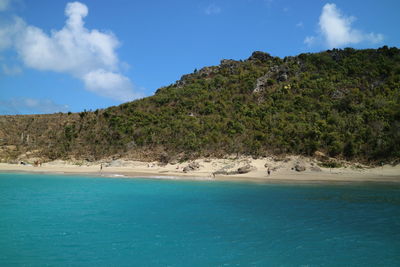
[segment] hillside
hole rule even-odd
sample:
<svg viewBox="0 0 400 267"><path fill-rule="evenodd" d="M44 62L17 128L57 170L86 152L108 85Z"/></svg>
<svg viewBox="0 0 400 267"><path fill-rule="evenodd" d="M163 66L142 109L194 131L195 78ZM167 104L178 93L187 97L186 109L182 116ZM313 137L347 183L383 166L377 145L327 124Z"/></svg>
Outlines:
<svg viewBox="0 0 400 267"><path fill-rule="evenodd" d="M377 49L356 50L351 48L340 50L336 49L314 54L309 53L281 59L262 52L254 52L246 61L222 60L219 66L206 67L184 76L174 84L158 89L154 96L93 112L41 115L0 116L0 161L9 162L22 157L39 158L46 160L71 158L93 160L109 157L167 161L211 156L222 157L229 154L250 155L254 157L285 154L313 155L317 150L331 157L369 163L398 161L400 157L400 49L385 47Z"/></svg>

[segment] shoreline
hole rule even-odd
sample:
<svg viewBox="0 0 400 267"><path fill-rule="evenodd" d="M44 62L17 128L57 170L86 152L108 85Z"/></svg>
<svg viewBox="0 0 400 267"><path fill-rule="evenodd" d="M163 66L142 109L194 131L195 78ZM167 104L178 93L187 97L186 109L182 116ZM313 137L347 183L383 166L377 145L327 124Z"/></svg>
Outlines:
<svg viewBox="0 0 400 267"><path fill-rule="evenodd" d="M345 167L332 169L326 168L318 168L318 171L312 171L310 167L315 165L309 162L304 165L307 166L306 171L297 172L291 167L297 159L292 159L286 162L275 162L269 159L252 159L247 158L234 160L222 159L218 159L208 160L200 159L195 161L199 167L187 172L183 172L184 166L189 166L191 162L185 162L178 164L174 164L158 165L158 163L151 163L135 161L129 161L119 160L118 164L113 164L101 162L97 162L84 165L77 165L70 162L58 161L46 163L39 167L27 165L0 163L0 173L27 173L46 174L69 175L82 175L95 177L112 178L134 178L176 180L251 182L260 183L333 183L337 184L342 183L400 183L400 165L394 166L386 165L382 167L358 169L350 167ZM227 166L234 170L239 166L243 166L243 162L253 167L249 172L241 174L212 174L221 169L228 170ZM267 167L272 169L270 176L267 174ZM101 171L99 166L103 166Z"/></svg>

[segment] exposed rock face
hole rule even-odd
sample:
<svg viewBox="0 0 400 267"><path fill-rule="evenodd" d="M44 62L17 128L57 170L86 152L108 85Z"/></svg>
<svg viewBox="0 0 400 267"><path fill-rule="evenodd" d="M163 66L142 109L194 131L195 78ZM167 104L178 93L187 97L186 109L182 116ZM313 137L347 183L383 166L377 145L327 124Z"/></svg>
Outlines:
<svg viewBox="0 0 400 267"><path fill-rule="evenodd" d="M194 170L200 168L200 164L197 162L191 162L188 166L192 169Z"/></svg>
<svg viewBox="0 0 400 267"><path fill-rule="evenodd" d="M246 165L242 167L238 168L237 172L240 174L248 173L249 172L255 170L255 167L252 166L248 164L249 165Z"/></svg>
<svg viewBox="0 0 400 267"><path fill-rule="evenodd" d="M287 80L288 78L288 74L286 72L282 71L279 73L279 75L277 79L279 82L283 82Z"/></svg>
<svg viewBox="0 0 400 267"><path fill-rule="evenodd" d="M314 154L315 158L321 161L324 161L329 159L329 157L324 154L325 153L319 151L315 151Z"/></svg>
<svg viewBox="0 0 400 267"><path fill-rule="evenodd" d="M255 167L249 164L247 164L243 166L238 168L239 169L232 169L233 166L229 165L228 165L221 169L213 173L215 175L221 174L222 175L230 175L243 174L257 169Z"/></svg>
<svg viewBox="0 0 400 267"><path fill-rule="evenodd" d="M183 172L186 173L192 170L191 169L189 166L187 166L183 168Z"/></svg>
<svg viewBox="0 0 400 267"><path fill-rule="evenodd" d="M294 167L295 170L299 172L305 171L306 169L305 165L304 164L304 163L297 162Z"/></svg>
<svg viewBox="0 0 400 267"><path fill-rule="evenodd" d="M217 175L225 175L234 174L232 173L231 173L225 170L219 170L215 172L212 174Z"/></svg>
<svg viewBox="0 0 400 267"><path fill-rule="evenodd" d="M212 66L210 67L205 67L201 69L197 72L201 77L206 78L218 72L219 68L218 66Z"/></svg>
<svg viewBox="0 0 400 267"><path fill-rule="evenodd" d="M258 51L254 51L256 52L253 52L251 56L247 59L250 60L259 60L263 62L267 61L271 59L273 59L273 57L269 54L264 52Z"/></svg>
<svg viewBox="0 0 400 267"><path fill-rule="evenodd" d="M270 75L268 72L267 74L258 78L256 82L256 86L253 91L253 93L258 93L264 90L268 84L268 80L270 79Z"/></svg>
<svg viewBox="0 0 400 267"><path fill-rule="evenodd" d="M185 172L187 172L196 170L200 168L200 164L197 162L191 162L189 165L183 168L183 172L187 173Z"/></svg>
<svg viewBox="0 0 400 267"><path fill-rule="evenodd" d="M238 63L237 61L231 60L222 60L221 62L221 66L215 66L205 67L193 73L187 74L181 76L180 80L176 81L175 85L179 88L183 87L192 80L199 76L202 78L206 79L210 78L220 70L220 67L225 66L229 66L233 69ZM156 91L156 93L162 90L164 88L161 88Z"/></svg>
<svg viewBox="0 0 400 267"><path fill-rule="evenodd" d="M238 63L239 62L234 60L228 59L222 59L220 63L221 67L235 67Z"/></svg>
<svg viewBox="0 0 400 267"><path fill-rule="evenodd" d="M170 161L169 164L174 165L178 164L180 162L176 159L174 159Z"/></svg>
<svg viewBox="0 0 400 267"><path fill-rule="evenodd" d="M253 89L253 93L257 93L263 91L267 88L273 86L275 82L284 82L288 80L289 78L289 71L287 67L283 66L279 67L278 65L274 65L269 68L269 70L265 74L257 79L255 88Z"/></svg>

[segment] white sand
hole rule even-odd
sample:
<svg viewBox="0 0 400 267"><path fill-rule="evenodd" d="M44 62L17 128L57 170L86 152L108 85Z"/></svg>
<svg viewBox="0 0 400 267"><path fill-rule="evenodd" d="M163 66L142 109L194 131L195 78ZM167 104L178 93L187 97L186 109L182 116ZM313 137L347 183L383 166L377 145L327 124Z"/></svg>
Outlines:
<svg viewBox="0 0 400 267"><path fill-rule="evenodd" d="M0 171L5 172L30 172L45 173L68 174L84 174L111 177L145 177L171 179L221 180L267 182L369 182L400 182L400 165L394 166L386 165L382 167L374 168L357 168L350 166L343 168L320 168L320 171L311 170L313 166L317 166L314 160L306 158L293 156L287 158L286 162L282 161L275 161L271 158L255 159L248 158L232 159L200 159L195 161L201 166L197 169L184 173L182 169L191 162L185 162L173 165L169 164L163 166L156 162L149 163L145 162L120 160L109 162L99 162L82 164L74 162L56 161L45 163L38 167L26 165L14 164L0 163ZM240 167L248 165L254 166L254 170L244 174L223 175L219 174L213 175L214 172L224 170L228 172L236 171ZM306 167L306 171L298 172L292 169L297 162L301 162ZM267 167L271 168L271 175L267 174ZM100 164L104 165L100 172Z"/></svg>

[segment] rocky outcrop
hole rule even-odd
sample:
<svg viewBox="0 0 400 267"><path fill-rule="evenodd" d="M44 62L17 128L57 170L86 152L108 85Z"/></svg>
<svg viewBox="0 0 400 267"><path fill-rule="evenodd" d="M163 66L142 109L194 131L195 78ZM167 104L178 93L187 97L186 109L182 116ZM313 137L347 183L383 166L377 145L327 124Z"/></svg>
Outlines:
<svg viewBox="0 0 400 267"><path fill-rule="evenodd" d="M247 173L256 169L255 167L248 164L249 165L246 165L242 167L238 168L237 172L238 174L242 174Z"/></svg>
<svg viewBox="0 0 400 267"><path fill-rule="evenodd" d="M247 59L250 60L258 60L262 62L265 62L270 60L274 58L269 54L264 52L258 51L254 51L256 52L253 52L251 56Z"/></svg>
<svg viewBox="0 0 400 267"><path fill-rule="evenodd" d="M324 153L320 151L316 151L314 152L314 156L317 160L321 161L325 161L329 159L329 157Z"/></svg>
<svg viewBox="0 0 400 267"><path fill-rule="evenodd" d="M255 88L253 89L253 93L263 92L266 88L273 86L276 82L284 82L288 80L289 78L289 71L287 67L283 66L279 67L278 65L274 65L269 68L269 70L265 74L257 79Z"/></svg>
<svg viewBox="0 0 400 267"><path fill-rule="evenodd" d="M301 162L297 162L294 167L294 170L298 172L301 172L306 170L306 168L305 164Z"/></svg>
<svg viewBox="0 0 400 267"><path fill-rule="evenodd" d="M236 174L236 173L225 171L227 170L224 170L220 169L222 170L218 170L214 172L213 171L213 175L225 175Z"/></svg>
<svg viewBox="0 0 400 267"><path fill-rule="evenodd" d="M268 72L266 75L262 76L257 79L255 88L253 89L253 93L257 93L261 92L267 87L269 83L272 85L272 80L270 80L270 76Z"/></svg>
<svg viewBox="0 0 400 267"><path fill-rule="evenodd" d="M239 62L234 60L228 59L223 59L222 61L221 59L220 66L223 67L230 67L228 68L236 67L239 63Z"/></svg>
<svg viewBox="0 0 400 267"><path fill-rule="evenodd" d="M277 81L282 82L286 81L287 79L288 81L288 75L286 71L280 71L277 78Z"/></svg>
<svg viewBox="0 0 400 267"><path fill-rule="evenodd" d="M207 78L218 72L219 68L218 66L211 66L209 67L205 67L201 69L198 71L197 72L198 75L203 78Z"/></svg>
<svg viewBox="0 0 400 267"><path fill-rule="evenodd" d="M230 165L226 166L223 168L213 173L215 175L231 175L242 174L250 172L255 170L257 169L253 166L249 164L247 164L243 166L236 169L232 169Z"/></svg>
<svg viewBox="0 0 400 267"><path fill-rule="evenodd" d="M186 173L190 171L192 171L196 170L200 168L200 164L197 162L191 162L190 164L183 168L183 172Z"/></svg>

